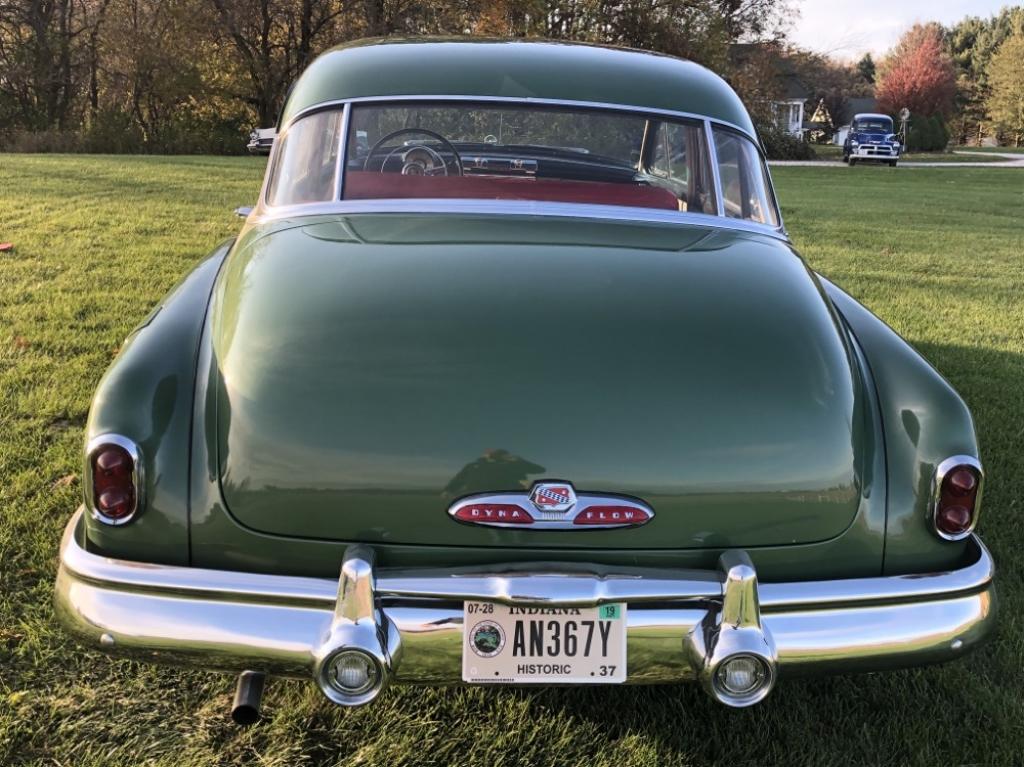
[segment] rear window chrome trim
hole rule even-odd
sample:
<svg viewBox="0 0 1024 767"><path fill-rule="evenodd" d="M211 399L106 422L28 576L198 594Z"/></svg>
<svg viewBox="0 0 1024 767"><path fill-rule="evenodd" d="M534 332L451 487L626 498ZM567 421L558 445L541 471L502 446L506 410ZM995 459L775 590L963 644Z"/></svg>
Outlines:
<svg viewBox="0 0 1024 767"><path fill-rule="evenodd" d="M789 239L784 230L767 225L715 215L625 206L516 200L454 199L417 198L413 199L387 199L343 200L319 203L307 203L263 209L250 219L255 223L263 223L286 219L323 215L394 214L445 214L534 216L565 218L596 219L620 222L652 223L685 226L696 226L742 231L768 236L788 243Z"/></svg>
<svg viewBox="0 0 1024 767"><path fill-rule="evenodd" d="M713 139L713 128L722 127L750 141L760 156L767 172L767 159L757 136L730 122L690 112L609 103L522 97L459 95L416 95L370 96L328 101L311 106L295 114L280 130L272 148L254 220L265 221L309 215L348 213L442 213L447 212L595 218L612 220L711 226L715 228L748 231L770 236L789 242L777 196L769 172L768 184L779 226L725 217L717 152ZM665 116L703 125L716 200L716 214L659 211L655 209L626 206L507 200L441 200L426 198L411 199L343 200L345 167L352 109L355 104L433 102L557 106L635 114ZM273 206L268 203L269 181L277 161L277 149L292 126L306 116L340 107L343 111L338 150L334 201L306 203L284 206Z"/></svg>
<svg viewBox="0 0 1024 767"><path fill-rule="evenodd" d="M559 106L583 109L594 109L642 115L647 114L659 115L700 122L708 122L727 127L738 132L751 140L761 149L758 137L739 126L730 122L705 115L678 110L669 110L637 105L531 97L428 94L409 94L407 95L375 96L358 97L323 102L309 107L295 114L282 129L282 132L303 117L321 110L352 104L408 102L470 102L518 105Z"/></svg>

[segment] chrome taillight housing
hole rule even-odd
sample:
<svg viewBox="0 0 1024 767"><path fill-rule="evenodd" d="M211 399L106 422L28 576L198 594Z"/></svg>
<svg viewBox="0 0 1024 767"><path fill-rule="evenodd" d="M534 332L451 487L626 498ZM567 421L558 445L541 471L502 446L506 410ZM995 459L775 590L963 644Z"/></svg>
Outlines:
<svg viewBox="0 0 1024 767"><path fill-rule="evenodd" d="M936 534L945 540L956 541L967 537L974 530L978 519L984 475L980 462L972 456L958 455L946 459L940 463L936 470L933 482L933 497L931 515L931 524Z"/></svg>
<svg viewBox="0 0 1024 767"><path fill-rule="evenodd" d="M86 501L94 519L108 525L116 526L125 524L134 519L142 505L143 497L142 467L141 454L136 443L125 437L115 434L103 434L90 441L86 451L85 484Z"/></svg>

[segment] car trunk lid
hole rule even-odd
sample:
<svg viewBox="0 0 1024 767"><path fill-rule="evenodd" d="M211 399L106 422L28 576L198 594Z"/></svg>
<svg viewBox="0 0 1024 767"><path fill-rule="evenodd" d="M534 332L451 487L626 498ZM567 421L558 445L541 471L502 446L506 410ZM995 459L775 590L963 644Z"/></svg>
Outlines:
<svg viewBox="0 0 1024 767"><path fill-rule="evenodd" d="M786 244L767 236L711 228L526 217L378 216L312 220L248 231L232 254L216 290L212 337L218 382L216 440L224 504L241 524L263 533L333 540L437 545L632 548L713 548L804 543L837 537L853 522L860 505L864 445L860 388L833 314L812 274ZM548 478L571 482L577 492L627 495L649 504L657 516L644 527L563 531L480 527L456 523L446 512L454 501L476 493L522 492Z"/></svg>

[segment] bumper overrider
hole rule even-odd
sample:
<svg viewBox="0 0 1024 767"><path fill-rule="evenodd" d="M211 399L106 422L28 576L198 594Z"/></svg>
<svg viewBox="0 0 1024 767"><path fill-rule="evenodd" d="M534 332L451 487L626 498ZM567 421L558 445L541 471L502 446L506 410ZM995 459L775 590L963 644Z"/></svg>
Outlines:
<svg viewBox="0 0 1024 767"><path fill-rule="evenodd" d="M352 544L344 553L339 580L244 573L113 560L85 550L81 511L73 517L63 536L55 597L56 613L65 627L87 645L141 660L178 663L228 671L254 670L270 674L314 679L330 700L347 707L370 703L388 683L441 685L462 683L463 602L469 600L537 607L586 607L625 602L628 684L699 681L715 699L732 706L750 705L764 698L779 678L800 675L868 671L944 661L959 657L985 639L993 630L995 617L994 564L984 544L972 535L963 568L931 574L788 583L761 583L746 551L723 552L716 571L627 568L557 563L449 569L377 569L371 546ZM723 664L743 657L761 667L759 686L739 696L721 684ZM347 654L361 657L373 670L360 689L339 685L338 662Z"/></svg>

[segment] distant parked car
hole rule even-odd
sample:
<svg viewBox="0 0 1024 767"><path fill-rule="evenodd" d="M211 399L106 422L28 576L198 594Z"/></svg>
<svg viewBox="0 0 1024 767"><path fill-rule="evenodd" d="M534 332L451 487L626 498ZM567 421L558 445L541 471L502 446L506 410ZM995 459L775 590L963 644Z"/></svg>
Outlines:
<svg viewBox="0 0 1024 767"><path fill-rule="evenodd" d="M897 166L901 148L898 138L893 132L893 119L887 115L881 114L862 113L855 115L843 147L843 161L853 165L860 161L884 162L893 167Z"/></svg>
<svg viewBox="0 0 1024 767"><path fill-rule="evenodd" d="M368 705L389 684L642 684L699 681L713 698L731 707L756 704L785 677L889 668L957 659L988 636L996 618L992 558L976 534L983 477L971 414L951 386L899 336L842 290L810 270L789 242L753 122L732 88L705 68L666 56L559 42L395 42L351 44L324 54L303 73L284 109L259 201L240 232L195 268L132 333L98 386L86 428L83 504L66 528L56 589L57 615L88 646L141 659L241 672L235 718L253 718L266 673L311 679L339 706Z"/></svg>
<svg viewBox="0 0 1024 767"><path fill-rule="evenodd" d="M250 134L250 139L247 145L248 151L252 154L257 154L266 155L270 154L276 135L276 128L263 128L261 129L254 129Z"/></svg>

